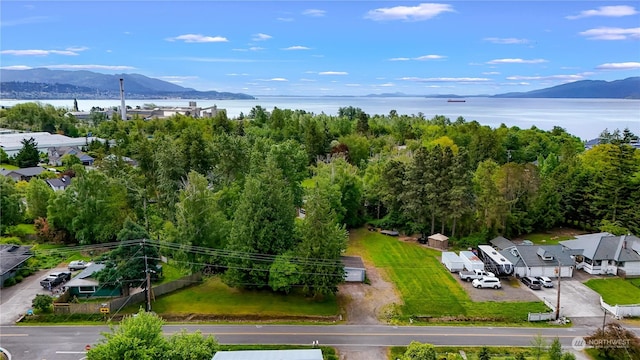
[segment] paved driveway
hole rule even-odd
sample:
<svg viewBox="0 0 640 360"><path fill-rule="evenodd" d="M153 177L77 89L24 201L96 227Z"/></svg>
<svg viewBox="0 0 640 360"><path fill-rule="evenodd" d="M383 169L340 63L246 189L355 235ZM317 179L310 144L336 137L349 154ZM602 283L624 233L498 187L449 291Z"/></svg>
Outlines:
<svg viewBox="0 0 640 360"><path fill-rule="evenodd" d="M51 291L43 289L39 282L49 273L55 271L68 271L65 266L59 268L39 271L26 278L20 283L8 288L0 289L0 325L7 325L14 324L17 319L29 309L31 308L31 304L36 294L51 294Z"/></svg>
<svg viewBox="0 0 640 360"><path fill-rule="evenodd" d="M600 295L586 286L580 281L572 279L561 279L560 302L560 316L565 316L569 318L582 317L603 317L603 311L600 305ZM540 290L533 290L526 288L529 291L533 293L546 302L552 304L554 310L557 303L557 280L554 278L554 288L543 288Z"/></svg>

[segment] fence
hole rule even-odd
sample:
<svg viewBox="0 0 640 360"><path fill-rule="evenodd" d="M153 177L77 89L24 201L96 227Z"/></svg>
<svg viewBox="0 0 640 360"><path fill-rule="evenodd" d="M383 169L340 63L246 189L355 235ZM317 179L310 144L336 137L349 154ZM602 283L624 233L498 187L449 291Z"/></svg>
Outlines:
<svg viewBox="0 0 640 360"><path fill-rule="evenodd" d="M528 321L531 322L538 321L542 321L555 320L555 313L528 313Z"/></svg>
<svg viewBox="0 0 640 360"><path fill-rule="evenodd" d="M146 298L145 292L140 292L129 296L112 299L105 298L104 301L98 302L75 304L77 303L66 303L58 302L54 303L54 314L95 313L100 313L103 303L108 307L111 313L116 312L125 306L144 302ZM202 275L198 273L183 277L177 280L162 284L151 288L151 293L152 297L160 296L177 290L201 281ZM64 294L60 297L63 297L67 294Z"/></svg>
<svg viewBox="0 0 640 360"><path fill-rule="evenodd" d="M617 318L630 317L640 317L640 304L628 305L610 305L605 302L601 296L600 298L600 303L602 308L609 312Z"/></svg>

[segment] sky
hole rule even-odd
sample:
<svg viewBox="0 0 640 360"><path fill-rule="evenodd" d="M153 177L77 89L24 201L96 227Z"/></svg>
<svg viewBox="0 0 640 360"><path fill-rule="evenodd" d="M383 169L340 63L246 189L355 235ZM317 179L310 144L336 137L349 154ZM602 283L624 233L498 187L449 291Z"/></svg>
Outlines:
<svg viewBox="0 0 640 360"><path fill-rule="evenodd" d="M136 73L203 91L210 90L247 93L256 96L298 95L302 96L383 94L431 95L440 94L476 95L529 91L581 80L616 80L640 75L640 1L465 1L426 2L414 1L114 1L29 1L3 0L0 4L0 67L4 69L26 69L43 67L62 70L88 70L107 74Z"/></svg>

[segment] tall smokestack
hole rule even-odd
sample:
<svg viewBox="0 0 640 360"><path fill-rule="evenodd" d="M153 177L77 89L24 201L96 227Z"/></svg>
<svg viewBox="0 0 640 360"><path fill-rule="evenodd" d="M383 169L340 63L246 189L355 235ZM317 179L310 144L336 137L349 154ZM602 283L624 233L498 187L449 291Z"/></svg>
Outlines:
<svg viewBox="0 0 640 360"><path fill-rule="evenodd" d="M122 120L127 120L126 110L124 94L124 79L122 78L119 79L120 85L120 89L121 109L121 116Z"/></svg>

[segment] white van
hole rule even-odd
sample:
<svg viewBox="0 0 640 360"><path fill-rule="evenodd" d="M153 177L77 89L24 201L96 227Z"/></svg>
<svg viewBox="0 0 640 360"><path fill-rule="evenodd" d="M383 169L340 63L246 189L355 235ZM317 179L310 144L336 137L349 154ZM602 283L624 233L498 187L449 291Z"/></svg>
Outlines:
<svg viewBox="0 0 640 360"><path fill-rule="evenodd" d="M473 280L472 285L476 288L492 288L497 289L501 288L501 284L499 279L496 277L490 277L486 276L481 278Z"/></svg>

